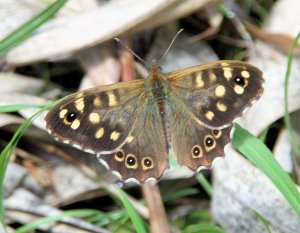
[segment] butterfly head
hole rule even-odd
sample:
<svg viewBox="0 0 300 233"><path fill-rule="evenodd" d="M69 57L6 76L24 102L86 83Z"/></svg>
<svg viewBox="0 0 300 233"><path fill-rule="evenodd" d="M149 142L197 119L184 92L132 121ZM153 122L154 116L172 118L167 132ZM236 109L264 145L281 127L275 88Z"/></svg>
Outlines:
<svg viewBox="0 0 300 233"><path fill-rule="evenodd" d="M153 72L154 73L158 72L162 72L162 69L159 65L156 59L152 59L151 64L151 65L148 69L149 73Z"/></svg>

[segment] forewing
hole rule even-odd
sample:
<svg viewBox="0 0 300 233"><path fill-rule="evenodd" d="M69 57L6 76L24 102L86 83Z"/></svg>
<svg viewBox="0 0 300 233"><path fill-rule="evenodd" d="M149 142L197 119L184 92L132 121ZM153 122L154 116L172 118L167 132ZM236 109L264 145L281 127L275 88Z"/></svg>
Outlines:
<svg viewBox="0 0 300 233"><path fill-rule="evenodd" d="M197 120L201 124L213 128L223 128L231 124L233 120L241 115L245 109L249 107L252 103L260 97L263 91L263 83L262 72L255 67L245 62L229 61L219 61L203 65L189 68L169 73L168 78L170 82L170 93L188 110L190 115Z"/></svg>
<svg viewBox="0 0 300 233"><path fill-rule="evenodd" d="M229 126L220 130L207 128L207 127L201 124L191 117L189 113L184 110L180 103L174 103L173 101L172 105L168 105L168 111L170 114L170 122L171 144L173 149L175 153L179 164L186 166L192 170L195 171L202 167L210 167L212 163L215 158L224 156L224 148L230 141L230 132L232 128L232 125Z"/></svg>
<svg viewBox="0 0 300 233"><path fill-rule="evenodd" d="M73 146L91 153L99 153L103 151L112 151L120 146L128 136L136 119L140 106L144 104L146 97L144 90L144 80L138 80L119 84L121 83L93 88L76 93L68 97L50 110L45 119L48 130L58 140L73 145Z"/></svg>
<svg viewBox="0 0 300 233"><path fill-rule="evenodd" d="M118 149L111 153L101 153L99 156L99 160L120 176L121 179L126 181L134 179L142 183L151 178L157 180L161 178L165 170L169 167L168 156L168 148L165 135L164 134L162 118L160 116L156 102L150 102L146 101L141 107L138 112L130 134L125 142Z"/></svg>

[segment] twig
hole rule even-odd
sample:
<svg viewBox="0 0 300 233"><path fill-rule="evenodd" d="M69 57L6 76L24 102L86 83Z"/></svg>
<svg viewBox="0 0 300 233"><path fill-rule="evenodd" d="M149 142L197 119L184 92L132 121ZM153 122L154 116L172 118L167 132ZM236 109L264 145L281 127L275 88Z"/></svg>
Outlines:
<svg viewBox="0 0 300 233"><path fill-rule="evenodd" d="M155 184L154 184L147 183L142 185L142 191L150 213L150 229L151 233L163 232L164 233L169 233L170 231L168 224L168 222L165 210L161 197L159 189L159 187Z"/></svg>

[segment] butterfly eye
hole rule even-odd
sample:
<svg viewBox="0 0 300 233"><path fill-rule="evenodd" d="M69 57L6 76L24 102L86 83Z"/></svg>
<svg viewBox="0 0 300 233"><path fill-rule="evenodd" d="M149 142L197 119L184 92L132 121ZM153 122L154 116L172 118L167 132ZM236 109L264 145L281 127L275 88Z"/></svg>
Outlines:
<svg viewBox="0 0 300 233"><path fill-rule="evenodd" d="M128 154L126 158L126 166L129 168L136 168L138 167L137 162L137 160L135 156L131 154Z"/></svg>
<svg viewBox="0 0 300 233"><path fill-rule="evenodd" d="M65 120L66 118L66 121L70 123L74 121L76 119L77 115L75 112L71 112L67 114Z"/></svg>
<svg viewBox="0 0 300 233"><path fill-rule="evenodd" d="M213 130L213 134L216 135L218 135L219 131L220 130Z"/></svg>
<svg viewBox="0 0 300 233"><path fill-rule="evenodd" d="M209 147L213 145L213 139L211 137L207 137L205 143L207 144L205 145Z"/></svg>
<svg viewBox="0 0 300 233"><path fill-rule="evenodd" d="M115 155L115 159L120 162L124 160L124 152L122 150L118 151Z"/></svg>
<svg viewBox="0 0 300 233"><path fill-rule="evenodd" d="M236 76L234 79L234 83L240 86L244 86L245 84L245 79L244 78L240 76Z"/></svg>
<svg viewBox="0 0 300 233"><path fill-rule="evenodd" d="M144 161L144 165L148 167L150 167L152 165L152 161L148 159L145 159Z"/></svg>
<svg viewBox="0 0 300 233"><path fill-rule="evenodd" d="M192 150L192 155L195 159L196 158L202 157L202 151L200 147L200 146L197 145L193 147Z"/></svg>
<svg viewBox="0 0 300 233"><path fill-rule="evenodd" d="M118 151L116 155L118 158L123 158L124 156L123 152L119 151Z"/></svg>
<svg viewBox="0 0 300 233"><path fill-rule="evenodd" d="M219 138L220 137L222 133L221 130L216 130L216 129L212 131L213 135L215 138Z"/></svg>
<svg viewBox="0 0 300 233"><path fill-rule="evenodd" d="M205 146L207 152L213 149L214 148L216 143L215 142L214 138L212 136L208 135L207 135L204 140Z"/></svg>
<svg viewBox="0 0 300 233"><path fill-rule="evenodd" d="M154 167L152 159L148 157L144 158L143 157L142 165L144 170L150 169Z"/></svg>
<svg viewBox="0 0 300 233"><path fill-rule="evenodd" d="M131 166L134 166L136 162L135 160L136 159L132 157L128 157L127 160L127 164Z"/></svg>

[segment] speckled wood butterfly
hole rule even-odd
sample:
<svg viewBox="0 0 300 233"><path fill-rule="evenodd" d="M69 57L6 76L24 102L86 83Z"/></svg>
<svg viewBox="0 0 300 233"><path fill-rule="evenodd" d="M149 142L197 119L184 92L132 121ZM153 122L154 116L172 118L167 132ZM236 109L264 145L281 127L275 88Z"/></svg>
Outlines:
<svg viewBox="0 0 300 233"><path fill-rule="evenodd" d="M161 72L154 60L149 75L146 80L138 80L97 87L82 91L71 95L51 109L45 118L48 130L58 140L90 153L97 154L99 160L126 181L134 179L142 183L152 178L157 179L161 178L164 172L169 166L168 156L169 150L173 149L179 163L195 171L202 166L209 167L215 158L224 156L224 146L230 142L230 132L232 128L233 121L242 114L244 110L260 97L263 91L263 83L262 72L254 66L244 62L226 60L192 67L165 74Z"/></svg>

